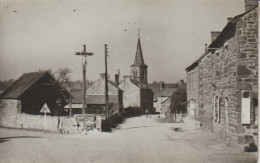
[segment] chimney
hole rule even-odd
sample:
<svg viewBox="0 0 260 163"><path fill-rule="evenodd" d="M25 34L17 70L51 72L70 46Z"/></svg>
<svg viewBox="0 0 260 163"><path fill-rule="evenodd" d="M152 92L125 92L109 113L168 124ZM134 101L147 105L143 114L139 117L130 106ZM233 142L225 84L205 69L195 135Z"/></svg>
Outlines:
<svg viewBox="0 0 260 163"><path fill-rule="evenodd" d="M180 80L178 84L180 86L182 86L184 84L184 80Z"/></svg>
<svg viewBox="0 0 260 163"><path fill-rule="evenodd" d="M233 17L228 17L227 20L229 22L233 20Z"/></svg>
<svg viewBox="0 0 260 163"><path fill-rule="evenodd" d="M119 83L119 75L117 74L115 74L115 83L118 87Z"/></svg>
<svg viewBox="0 0 260 163"><path fill-rule="evenodd" d="M245 12L247 12L257 6L258 6L258 1L256 0L245 0Z"/></svg>
<svg viewBox="0 0 260 163"><path fill-rule="evenodd" d="M163 90L164 88L164 82L162 81L160 81L160 90Z"/></svg>
<svg viewBox="0 0 260 163"><path fill-rule="evenodd" d="M211 35L212 42L215 41L215 40L219 35L221 32L219 31L213 31L212 30Z"/></svg>
<svg viewBox="0 0 260 163"><path fill-rule="evenodd" d="M205 45L205 52L209 51L208 50L208 47L206 43Z"/></svg>

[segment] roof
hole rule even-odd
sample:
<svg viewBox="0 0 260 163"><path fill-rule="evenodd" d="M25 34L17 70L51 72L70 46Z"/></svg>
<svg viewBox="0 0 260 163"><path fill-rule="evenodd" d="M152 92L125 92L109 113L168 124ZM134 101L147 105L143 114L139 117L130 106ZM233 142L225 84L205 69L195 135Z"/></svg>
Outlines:
<svg viewBox="0 0 260 163"><path fill-rule="evenodd" d="M42 78L47 75L55 81L56 81L54 77L47 71L43 71L45 72L36 72L26 73L24 74L17 80L6 89L0 96L0 98L9 99L18 99L31 87ZM71 94L68 92L60 85L56 82L57 86L61 89L62 93L65 93L66 95L71 97Z"/></svg>
<svg viewBox="0 0 260 163"><path fill-rule="evenodd" d="M162 104L169 100L172 96L170 96L162 102L160 103Z"/></svg>
<svg viewBox="0 0 260 163"><path fill-rule="evenodd" d="M45 72L33 72L31 73L26 73L24 74L17 80L12 84L2 93L0 97L3 98L9 98L16 99L18 98L30 87L42 77L47 73Z"/></svg>
<svg viewBox="0 0 260 163"><path fill-rule="evenodd" d="M131 82L135 85L140 88L141 86L140 87L141 84L138 80L134 79L130 79Z"/></svg>
<svg viewBox="0 0 260 163"><path fill-rule="evenodd" d="M171 96L174 91L177 90L178 86L178 84L176 83L170 83L158 82L155 82L148 84L148 88L152 89L152 90L154 93L154 99L156 99L159 97L157 96L162 96L166 97ZM160 87L164 86L163 87L163 88Z"/></svg>
<svg viewBox="0 0 260 163"><path fill-rule="evenodd" d="M142 51L140 39L139 37L138 40L136 54L134 62L133 66L132 64L131 67L147 67L147 66L144 62Z"/></svg>
<svg viewBox="0 0 260 163"><path fill-rule="evenodd" d="M167 88L165 89L164 89L158 92L158 96L163 97L168 97L172 95L175 90L176 92L177 88Z"/></svg>
<svg viewBox="0 0 260 163"><path fill-rule="evenodd" d="M105 99L105 95L88 95L86 99L86 103L89 104L106 104ZM116 95L109 95L109 103L112 103L117 104L118 102L118 96Z"/></svg>
<svg viewBox="0 0 260 163"><path fill-rule="evenodd" d="M109 83L119 90L123 91L116 85L116 83L115 82L108 80L108 84Z"/></svg>
<svg viewBox="0 0 260 163"><path fill-rule="evenodd" d="M83 95L82 90L79 91L74 92L70 92L74 98L72 100L72 104L82 104L82 93Z"/></svg>
<svg viewBox="0 0 260 163"><path fill-rule="evenodd" d="M233 18L233 20L229 21L217 38L210 44L208 48L219 48L228 40L234 36L236 31L236 24L240 18L257 8L259 6L257 6L242 14L238 15ZM214 49L213 50L209 50L201 55L197 60L185 69L188 72L196 67L201 59L205 57L208 53L209 52L214 51Z"/></svg>

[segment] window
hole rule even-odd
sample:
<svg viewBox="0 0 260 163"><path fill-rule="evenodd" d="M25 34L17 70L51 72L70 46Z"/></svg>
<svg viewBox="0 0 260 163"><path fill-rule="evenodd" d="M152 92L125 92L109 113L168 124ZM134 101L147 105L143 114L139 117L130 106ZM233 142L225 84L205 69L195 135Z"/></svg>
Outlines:
<svg viewBox="0 0 260 163"><path fill-rule="evenodd" d="M229 98L225 97L225 116L226 124L226 128L228 129L229 118L228 115L229 117L228 106L228 99Z"/></svg>
<svg viewBox="0 0 260 163"><path fill-rule="evenodd" d="M134 78L137 77L137 70L134 70Z"/></svg>
<svg viewBox="0 0 260 163"><path fill-rule="evenodd" d="M219 106L220 102L220 98L217 96L215 96L214 99L214 121L220 123L220 104Z"/></svg>
<svg viewBox="0 0 260 163"><path fill-rule="evenodd" d="M258 124L258 119L259 121L258 116L258 99L257 98L253 98L253 107L254 111L253 109L254 113L254 124Z"/></svg>
<svg viewBox="0 0 260 163"><path fill-rule="evenodd" d="M249 92L245 91L243 92L242 93L241 111L241 123L244 124L250 124L250 101Z"/></svg>

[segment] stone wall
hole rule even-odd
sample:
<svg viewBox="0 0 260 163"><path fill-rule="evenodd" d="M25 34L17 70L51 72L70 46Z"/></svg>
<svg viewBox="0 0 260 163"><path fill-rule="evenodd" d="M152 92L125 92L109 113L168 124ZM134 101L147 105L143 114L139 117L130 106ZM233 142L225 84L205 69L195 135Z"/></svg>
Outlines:
<svg viewBox="0 0 260 163"><path fill-rule="evenodd" d="M4 127L17 128L44 130L45 128L45 116L43 115L32 115L21 113L21 104L20 100L5 99L1 99L0 102L0 126ZM46 130L51 131L55 131L65 133L75 133L82 132L83 127L82 123L81 118L76 116L74 117L65 117L51 116L47 115L46 118ZM94 119L93 115L88 115L87 117L86 115L86 120L89 126L93 126L94 124Z"/></svg>
<svg viewBox="0 0 260 163"><path fill-rule="evenodd" d="M145 110L148 110L150 113L153 112L153 93L151 89L142 89L140 90L141 92L141 112L144 113L145 113Z"/></svg>
<svg viewBox="0 0 260 163"><path fill-rule="evenodd" d="M139 105L141 104L140 99L140 88L130 81L130 79L125 79L124 82L123 82L119 85L120 89L122 89L124 91L123 96L123 108L136 107L140 107L138 108L142 107Z"/></svg>
<svg viewBox="0 0 260 163"><path fill-rule="evenodd" d="M199 71L198 67L195 67L195 68L187 73L187 106L187 110L189 115L191 115L191 108L192 102L194 105L194 118L198 118L199 112Z"/></svg>
<svg viewBox="0 0 260 163"><path fill-rule="evenodd" d="M222 46L213 51L211 51L201 59L198 66L199 72L199 119L203 126L219 134L220 137L228 143L245 143L249 136L256 139L256 126L254 123L254 109L251 104L251 115L250 113L251 123L247 125L241 124L241 109L242 91L248 91L251 99L251 103L253 98L257 98L258 90L257 84L258 84L258 25L258 7L238 19L236 23L235 35L224 42ZM195 96L192 91L188 91L188 100ZM188 89L190 84L188 80ZM196 84L196 81L191 84Z"/></svg>
<svg viewBox="0 0 260 163"><path fill-rule="evenodd" d="M103 79L99 79L99 80L92 85L92 86L87 89L86 94L89 95L104 95L105 93L105 80ZM109 82L108 83L108 94L111 95L118 95L118 89L113 85Z"/></svg>

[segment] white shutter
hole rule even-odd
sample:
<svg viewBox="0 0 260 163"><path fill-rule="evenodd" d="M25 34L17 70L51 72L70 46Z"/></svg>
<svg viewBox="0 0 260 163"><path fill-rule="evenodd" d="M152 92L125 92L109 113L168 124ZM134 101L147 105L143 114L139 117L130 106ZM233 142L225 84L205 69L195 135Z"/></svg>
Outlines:
<svg viewBox="0 0 260 163"><path fill-rule="evenodd" d="M194 108L195 110L195 106L194 101L190 101L190 116L194 116L195 115Z"/></svg>
<svg viewBox="0 0 260 163"><path fill-rule="evenodd" d="M250 98L248 97L244 98L246 97L242 97L242 101L241 116L241 123L244 124L250 124Z"/></svg>

